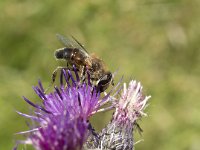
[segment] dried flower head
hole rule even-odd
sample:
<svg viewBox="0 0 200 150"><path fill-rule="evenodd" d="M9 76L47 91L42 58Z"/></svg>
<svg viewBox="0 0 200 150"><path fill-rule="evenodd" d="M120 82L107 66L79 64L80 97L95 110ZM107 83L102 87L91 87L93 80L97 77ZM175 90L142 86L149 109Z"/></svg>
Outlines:
<svg viewBox="0 0 200 150"><path fill-rule="evenodd" d="M142 88L141 84L136 82L132 80L129 84L128 89L127 87L125 83L124 82L124 87L121 95L118 101L117 99L114 105L115 105L115 111L113 115L112 121L107 125L107 127L102 130L101 135L101 144L99 147L103 149L116 149L122 150L120 149L132 150L133 148L134 143L133 138L133 131L134 127L138 127L137 120L143 116L143 115L147 115L142 111L146 108L146 104L150 96L144 96L142 92Z"/></svg>

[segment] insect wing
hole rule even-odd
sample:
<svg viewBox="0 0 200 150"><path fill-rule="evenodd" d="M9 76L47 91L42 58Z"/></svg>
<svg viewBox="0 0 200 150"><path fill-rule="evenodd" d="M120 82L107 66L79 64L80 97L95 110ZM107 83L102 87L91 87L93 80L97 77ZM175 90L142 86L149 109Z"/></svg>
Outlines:
<svg viewBox="0 0 200 150"><path fill-rule="evenodd" d="M77 44L83 49L87 52L87 51L84 47L76 38L72 36L73 39L76 43Z"/></svg>
<svg viewBox="0 0 200 150"><path fill-rule="evenodd" d="M83 52L83 54L84 52L86 56L89 56L88 53L81 43L76 40L73 36L70 38L62 36L64 35L58 34L56 35L59 41L63 44L64 44L65 47L70 48L77 48Z"/></svg>

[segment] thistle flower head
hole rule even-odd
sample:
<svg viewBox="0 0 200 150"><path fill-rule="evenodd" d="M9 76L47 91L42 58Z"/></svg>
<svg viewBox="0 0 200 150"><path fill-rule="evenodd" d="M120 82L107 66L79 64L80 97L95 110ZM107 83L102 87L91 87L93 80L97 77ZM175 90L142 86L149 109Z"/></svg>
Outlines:
<svg viewBox="0 0 200 150"><path fill-rule="evenodd" d="M142 87L139 81L138 84L135 80L131 80L127 89L126 83L124 83L124 85L123 90L118 102L115 107L116 107L116 110L113 116L113 119L116 121L125 125L134 124L136 120L143 116L141 115L146 115L143 111L146 107L147 102L150 97L151 96L144 96L142 92Z"/></svg>
<svg viewBox="0 0 200 150"><path fill-rule="evenodd" d="M100 93L90 82L89 74L87 82L81 81L76 70L72 71L68 70L67 71L63 70L61 74L59 87L55 87L53 92L46 94L43 87L41 82L39 80L39 86L33 87L33 88L36 93L42 100L42 104L40 105L34 103L28 99L24 97L24 100L29 104L35 108L34 115L29 115L19 112L18 113L23 116L31 119L39 125L30 130L24 132L20 132L21 134L26 133L31 133L27 140L21 143L27 143L31 144L38 150L52 150L57 149L61 150L76 149L82 149L83 144L87 138L90 129L88 121L89 117L95 113L98 112L99 108L109 100L109 94L101 98ZM72 75L72 73L74 73L76 77L75 79ZM63 77L65 82L63 82Z"/></svg>
<svg viewBox="0 0 200 150"><path fill-rule="evenodd" d="M42 110L41 115L47 115L51 114L55 116L61 114L65 111L73 118L77 117L81 117L86 120L91 116L93 112L97 111L99 106L98 101L99 99L100 101L100 92L96 90L96 88L91 85L89 81L91 79L87 79L89 83L83 82L80 81L78 75L77 76L75 80L73 76L72 75L72 71L67 70L67 71L63 70L62 73L66 82L64 85L62 80L59 87L54 87L54 92L45 95L41 82L39 82L39 86L33 87L33 88L37 95L41 98L43 102L43 106L37 106L28 100L28 99L24 98L25 100L26 101L37 109ZM103 98L105 100L106 98L107 97ZM72 81L72 83L69 82Z"/></svg>
<svg viewBox="0 0 200 150"><path fill-rule="evenodd" d="M100 135L101 143L99 146L102 149L107 149L105 148L112 149L121 149L132 150L134 145L133 132L134 126L140 127L139 126L136 121L140 118L145 114L143 111L150 96L144 96L142 92L142 88L141 84L136 82L132 80L129 84L128 89L127 87L125 83L124 82L124 87L120 97L114 104L115 108L115 113L114 111L113 117L111 121L102 131Z"/></svg>

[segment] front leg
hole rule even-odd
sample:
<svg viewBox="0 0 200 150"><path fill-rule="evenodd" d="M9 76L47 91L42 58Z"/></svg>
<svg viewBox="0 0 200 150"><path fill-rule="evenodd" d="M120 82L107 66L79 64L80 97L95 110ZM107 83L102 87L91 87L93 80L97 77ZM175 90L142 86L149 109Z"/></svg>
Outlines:
<svg viewBox="0 0 200 150"><path fill-rule="evenodd" d="M58 66L53 72L52 75L51 79L52 81L52 85L54 83L56 78L57 74L58 71L64 69L69 69L69 67Z"/></svg>
<svg viewBox="0 0 200 150"><path fill-rule="evenodd" d="M54 83L56 79L57 75L57 72L63 69L69 69L69 67L58 66L53 72L51 78L51 82L47 89L46 88L45 93L49 90Z"/></svg>

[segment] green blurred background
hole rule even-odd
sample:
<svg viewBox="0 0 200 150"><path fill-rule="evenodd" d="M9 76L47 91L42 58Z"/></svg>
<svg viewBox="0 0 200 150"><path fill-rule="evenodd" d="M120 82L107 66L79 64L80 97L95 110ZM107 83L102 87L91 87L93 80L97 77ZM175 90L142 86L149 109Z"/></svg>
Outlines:
<svg viewBox="0 0 200 150"><path fill-rule="evenodd" d="M54 59L53 52L58 48L62 47L61 43L57 40L55 34L60 33L64 35L73 35L91 52L95 53L104 60L110 70L114 72L119 69L116 79L117 81L123 74L125 77L124 81L128 82L132 78L142 82L144 91L147 95L151 95L150 104L146 111L150 115L146 118L143 118L140 124L144 131L141 138L136 132L136 140L143 139L145 140L135 146L137 150L199 150L200 144L200 50L200 0L82 0L75 1L31 0L1 0L0 3L0 106L0 149L3 150L11 149L14 144L14 139L18 139L18 136L14 136L14 133L28 129L24 118L16 114L15 109L26 113L30 113L30 108L21 98L23 95L36 102L39 102L39 98L33 93L32 85L37 85L37 80L41 79L46 87L48 86L52 72L60 63ZM105 113L101 113L93 121L97 130L103 128L111 116Z"/></svg>

